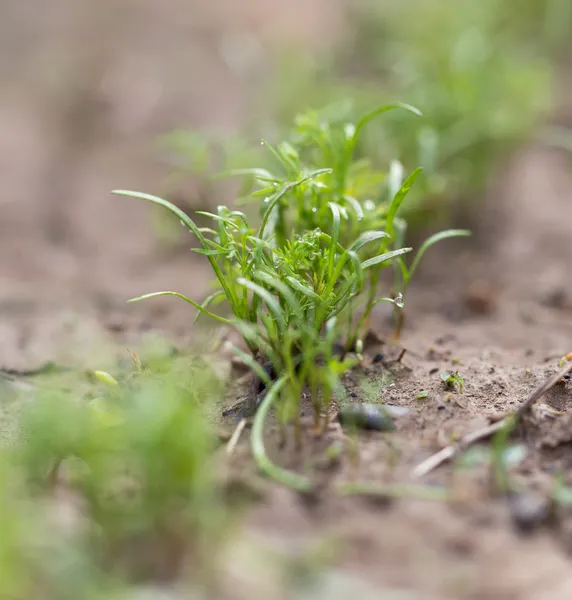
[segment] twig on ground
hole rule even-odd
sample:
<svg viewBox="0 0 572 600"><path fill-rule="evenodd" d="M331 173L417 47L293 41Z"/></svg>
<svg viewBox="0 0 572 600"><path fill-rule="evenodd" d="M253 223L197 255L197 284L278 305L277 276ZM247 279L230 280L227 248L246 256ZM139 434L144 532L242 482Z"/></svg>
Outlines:
<svg viewBox="0 0 572 600"><path fill-rule="evenodd" d="M535 402L561 380L566 375L572 371L572 360L566 363L562 368L551 376L542 384L521 404L516 413L520 417L527 413Z"/></svg>
<svg viewBox="0 0 572 600"><path fill-rule="evenodd" d="M228 443L226 450L226 455L230 456L234 450L245 427L248 419L242 418L239 422L232 435Z"/></svg>
<svg viewBox="0 0 572 600"><path fill-rule="evenodd" d="M508 414L500 420L486 427L482 428L463 437L458 444L450 445L437 452L415 467L412 473L414 477L422 477L435 469L446 461L450 460L460 452L475 443L491 436L510 424L513 418L520 418L530 410L534 403L555 385L567 374L572 371L572 361L569 362L534 390L520 406L515 413Z"/></svg>
<svg viewBox="0 0 572 600"><path fill-rule="evenodd" d="M422 477L435 469L443 463L451 459L462 450L475 443L491 436L508 424L508 416L501 420L488 426L471 433L466 436L457 444L447 446L438 452L432 455L414 468L413 473L414 477Z"/></svg>

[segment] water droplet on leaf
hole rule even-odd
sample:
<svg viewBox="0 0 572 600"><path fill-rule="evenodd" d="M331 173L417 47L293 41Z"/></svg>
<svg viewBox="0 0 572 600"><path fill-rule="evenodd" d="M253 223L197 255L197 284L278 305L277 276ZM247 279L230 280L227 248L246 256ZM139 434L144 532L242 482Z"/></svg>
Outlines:
<svg viewBox="0 0 572 600"><path fill-rule="evenodd" d="M397 307L402 308L404 307L404 299L401 293L400 293L395 297L394 302Z"/></svg>

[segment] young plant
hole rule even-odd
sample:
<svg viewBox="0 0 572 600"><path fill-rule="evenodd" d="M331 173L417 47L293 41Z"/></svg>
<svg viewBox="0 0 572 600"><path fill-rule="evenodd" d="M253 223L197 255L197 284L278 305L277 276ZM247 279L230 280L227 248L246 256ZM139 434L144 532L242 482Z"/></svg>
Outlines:
<svg viewBox="0 0 572 600"><path fill-rule="evenodd" d="M24 435L14 450L14 460L23 475L27 489L36 493L48 493L61 472L66 472L66 482L83 503L83 512L97 534L85 540L86 547L103 570L124 575L164 578L173 576L191 550L198 558L208 556L207 547L222 535L221 526L226 515L211 474L216 438L204 415L205 405L220 394L220 384L201 360L186 360L172 363L169 373L141 373L119 385L104 383L96 403L72 396L69 392L57 389L40 395L25 409L22 421ZM139 552L144 546L149 552Z"/></svg>
<svg viewBox="0 0 572 600"><path fill-rule="evenodd" d="M367 278L367 298L364 306L356 306L348 312L346 351L353 349L374 306L383 301L394 303L396 312L396 338L399 337L403 323L403 303L407 288L421 258L428 248L442 239L471 234L464 230L447 230L430 237L421 247L409 268L402 257L397 263L396 284L393 297L376 297L382 270L390 264L384 256L401 248L404 244L406 221L397 216L405 199L411 191L422 170L417 168L403 181L403 165L393 160L387 173L374 169L370 158L356 158L356 151L363 133L376 116L400 109L421 116L418 110L406 104L395 103L378 107L355 121L351 117L351 111L327 107L321 111L308 111L297 116L288 140L276 146L265 143L282 169L282 175L276 175L264 169L245 169L233 171L234 175L246 175L254 179L260 189L250 195L254 198L270 194L289 180L301 178L304 173L320 170L324 172L322 176L280 198L271 213L267 208L269 196L260 204L264 215L268 216L268 231L275 235L277 247L283 247L292 231L300 232L318 230L333 234L332 227L337 223L330 218L332 207L336 208L339 215L337 237L342 246L362 247L368 245L362 255L369 270ZM356 324L353 320L356 308L363 308L362 317Z"/></svg>
<svg viewBox="0 0 572 600"><path fill-rule="evenodd" d="M280 170L277 174L264 169L240 169L229 171L231 175L246 176L255 182L257 189L251 195L251 199L265 198L260 206L262 214L267 213L266 206L275 190L289 181L300 179L305 173L322 170L325 174L306 186L296 188L289 196L283 196L276 206L272 215L269 232L275 234L278 245L283 245L292 231L300 232L317 229L331 233L330 205L337 206L342 222L339 235L340 244L347 247L366 231L378 231L383 228L389 204L386 194L388 176L383 170L375 169L370 158L357 156L357 149L362 135L372 121L380 115L399 109L417 116L422 114L415 108L401 102L376 107L358 119L353 119L349 111L328 106L321 111L307 111L296 116L293 127L286 140L276 145L263 142L274 158Z"/></svg>
<svg viewBox="0 0 572 600"><path fill-rule="evenodd" d="M453 372L440 372L440 378L447 387L447 388L455 390L458 387L460 393L464 393L464 380L457 370Z"/></svg>
<svg viewBox="0 0 572 600"><path fill-rule="evenodd" d="M285 374L287 378L280 396L289 398L280 404L283 423L299 416L299 403L304 387L310 384L316 427L319 431L321 411L329 402L336 378L346 368L345 355L359 346L359 337L374 306L381 301L393 303L399 311L403 305L403 295L422 255L435 242L454 235L466 235L465 231L447 231L432 237L423 245L409 269L401 257L412 249L404 247L405 223L398 215L404 200L421 172L418 168L402 182L403 167L395 160L387 174L373 170L368 160L355 158L354 154L362 132L376 116L400 108L418 114L417 110L407 105L393 104L377 108L355 122L335 114L308 112L298 117L290 140L276 146L266 144L282 169L280 176L263 169L240 170L234 173L254 177L260 188L253 197L263 196L260 225L253 228L243 212L219 206L216 213L196 212L215 221L212 228L200 227L184 212L163 198L119 189L116 193L145 200L168 209L197 237L201 247L194 251L207 257L220 287L200 304L174 291L155 292L133 299L138 300L165 295L176 295L197 308L197 318L203 314L238 328L252 356L242 356L267 385L268 373L260 364L269 360L275 374ZM394 297L376 297L382 271L396 259L402 278ZM229 318L213 313L210 307L224 300L228 301L233 317ZM332 342L340 337L343 327L346 331L344 349L339 357L332 357Z"/></svg>
<svg viewBox="0 0 572 600"><path fill-rule="evenodd" d="M258 230L251 228L245 214L239 211L232 211L226 207L219 206L216 214L202 212L198 213L212 218L217 229L199 228L187 214L173 204L161 198L147 194L116 189L114 193L142 199L164 207L176 216L198 240L202 247L192 251L206 256L221 289L210 296L200 304L177 292L165 291L151 293L131 300L136 301L160 296L171 295L179 297L198 309L197 317L202 313L223 323L231 323L229 319L215 314L208 310L209 305L226 298L236 319L257 323L261 297L249 295L247 289L239 283L239 279L250 280L259 266L267 260L265 233L267 219L263 219ZM285 183L276 191L269 204L270 209L288 192L320 175L324 171L318 171L304 176L299 180ZM254 354L258 349L249 345Z"/></svg>
<svg viewBox="0 0 572 600"><path fill-rule="evenodd" d="M332 374L348 368L342 357L341 366L332 356L333 341L339 334L335 318L353 311L352 301L363 292L367 270L374 268L379 269L396 257L408 252L411 248L399 248L365 259L359 256L370 245L388 236L385 232L364 232L348 250L340 243L341 217L338 205L331 202L328 207L331 223L328 227L330 233L317 229L291 234L277 245L275 235L266 235L270 216L283 196L326 172L323 168L294 182L282 185L272 198L257 230L252 230L244 213L219 207L218 214L208 214L217 224L217 229L199 229L189 217L167 201L149 195L123 191L119 193L141 198L163 206L178 216L198 238L202 247L196 251L208 257L221 288L200 304L176 292L159 292L145 295L135 300L163 295L176 295L195 306L199 312L237 327L252 354L243 358L267 384L268 377L259 364L260 359L271 362L276 373L286 374L287 380L283 396L287 398L281 405L282 422L299 417L299 404L305 384L311 385L316 430L320 429L320 416L323 405L329 403L333 386ZM208 306L224 298L230 305L234 318L228 319L210 312ZM318 361L325 363L325 367L315 368ZM328 322L330 327L324 336Z"/></svg>

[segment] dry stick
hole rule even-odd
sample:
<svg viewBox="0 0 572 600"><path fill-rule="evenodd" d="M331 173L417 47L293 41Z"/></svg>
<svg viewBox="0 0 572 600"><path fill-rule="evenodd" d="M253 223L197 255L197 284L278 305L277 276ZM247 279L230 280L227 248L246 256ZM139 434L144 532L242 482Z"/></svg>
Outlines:
<svg viewBox="0 0 572 600"><path fill-rule="evenodd" d="M240 436L246 425L247 421L244 417L239 422L232 435L228 443L226 450L226 454L230 456L234 450L239 440Z"/></svg>
<svg viewBox="0 0 572 600"><path fill-rule="evenodd" d="M527 413L535 402L560 381L562 377L572 371L572 361L570 361L557 372L551 376L542 384L532 392L528 398L523 402L514 414L509 414L497 422L473 432L463 437L458 444L448 446L434 454L414 468L412 473L414 477L422 477L435 469L446 461L451 459L461 451L475 443L491 436L509 424L511 419L515 417L520 418Z"/></svg>

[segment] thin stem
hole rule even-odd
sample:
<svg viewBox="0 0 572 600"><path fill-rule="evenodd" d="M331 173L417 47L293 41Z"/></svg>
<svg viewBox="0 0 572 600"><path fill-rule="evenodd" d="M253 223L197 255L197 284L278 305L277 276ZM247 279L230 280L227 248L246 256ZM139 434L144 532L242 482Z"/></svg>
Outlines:
<svg viewBox="0 0 572 600"><path fill-rule="evenodd" d="M283 469L272 462L268 457L265 450L263 436L265 419L270 407L287 381L287 376L282 376L269 390L261 404L255 416L251 436L251 445L254 458L258 468L270 478L290 488L302 493L309 493L312 489L312 485L310 479L288 470Z"/></svg>

